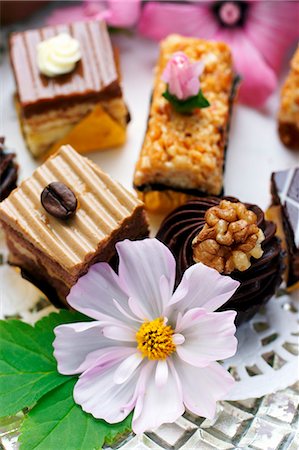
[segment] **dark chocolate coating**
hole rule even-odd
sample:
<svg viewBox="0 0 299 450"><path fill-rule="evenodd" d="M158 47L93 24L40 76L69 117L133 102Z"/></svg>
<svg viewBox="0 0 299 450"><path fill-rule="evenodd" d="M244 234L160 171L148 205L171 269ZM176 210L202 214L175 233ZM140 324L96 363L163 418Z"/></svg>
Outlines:
<svg viewBox="0 0 299 450"><path fill-rule="evenodd" d="M251 264L250 268L243 272L237 271L233 271L230 276L241 283L238 289L228 302L219 309L221 310L233 309L237 311L236 323L239 324L250 319L256 313L260 307L268 301L275 292L281 282L282 262L282 255L280 241L275 235L276 227L274 223L264 219L264 215L262 211L258 206L246 203L246 207L253 211L257 216L257 225L264 231L265 239L262 244L264 252L262 257L258 259L251 258ZM216 197L206 197L190 201L176 209L168 215L161 225L156 237L168 246L176 258L177 264L177 271L176 284L179 283L185 270L196 262L193 261L192 241L196 237L203 227L205 223L204 217L207 210L211 207L220 204L220 199ZM239 201L236 199L226 197L229 201Z"/></svg>
<svg viewBox="0 0 299 450"><path fill-rule="evenodd" d="M12 153L6 150L4 146L5 141L4 137L0 137L0 201L4 200L8 196L12 190L16 188L18 175L18 165L15 161L15 153Z"/></svg>

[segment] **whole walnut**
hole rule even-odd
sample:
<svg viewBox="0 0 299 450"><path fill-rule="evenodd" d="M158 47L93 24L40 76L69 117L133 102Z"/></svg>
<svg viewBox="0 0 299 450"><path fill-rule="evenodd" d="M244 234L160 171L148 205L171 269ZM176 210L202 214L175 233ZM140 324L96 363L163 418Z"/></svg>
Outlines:
<svg viewBox="0 0 299 450"><path fill-rule="evenodd" d="M207 210L205 216L205 224L203 228L200 232L194 239L192 243L193 253L193 258L195 262L201 262L210 267L215 268L219 273L228 274L235 270L244 271L248 269L251 265L250 260L252 256L257 259L262 256L263 252L261 245L264 239L263 231L257 225L257 218L254 212L247 209L245 205L239 202L235 203L227 200L222 200L218 206L214 206Z"/></svg>

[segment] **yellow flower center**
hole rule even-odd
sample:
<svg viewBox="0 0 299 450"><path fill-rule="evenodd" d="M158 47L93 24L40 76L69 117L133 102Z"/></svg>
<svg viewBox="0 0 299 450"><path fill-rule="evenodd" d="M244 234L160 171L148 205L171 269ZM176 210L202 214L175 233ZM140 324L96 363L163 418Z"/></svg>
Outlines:
<svg viewBox="0 0 299 450"><path fill-rule="evenodd" d="M138 344L137 348L139 349L143 356L151 360L162 360L166 359L169 355L175 351L176 347L173 341L172 336L174 332L170 325L165 325L163 318L157 318L149 322L149 321L142 324L140 328L136 334L136 339Z"/></svg>

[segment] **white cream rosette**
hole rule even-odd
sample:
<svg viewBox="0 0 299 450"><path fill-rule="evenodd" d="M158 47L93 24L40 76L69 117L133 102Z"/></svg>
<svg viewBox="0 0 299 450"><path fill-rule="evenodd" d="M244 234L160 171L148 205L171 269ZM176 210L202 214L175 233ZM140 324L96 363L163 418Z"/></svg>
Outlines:
<svg viewBox="0 0 299 450"><path fill-rule="evenodd" d="M65 32L53 37L39 43L37 47L37 61L38 67L41 73L49 77L53 77L68 73L74 70L76 64L81 58L80 43Z"/></svg>

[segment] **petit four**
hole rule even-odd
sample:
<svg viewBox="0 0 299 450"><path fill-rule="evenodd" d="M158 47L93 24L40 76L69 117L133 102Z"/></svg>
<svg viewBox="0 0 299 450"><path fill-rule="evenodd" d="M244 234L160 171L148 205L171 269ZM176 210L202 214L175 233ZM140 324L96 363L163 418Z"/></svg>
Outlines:
<svg viewBox="0 0 299 450"><path fill-rule="evenodd" d="M282 262L280 241L275 235L276 227L274 223L265 220L263 211L256 205L240 203L237 199L227 197L222 200L216 197L205 197L192 200L176 209L164 220L156 237L168 246L177 259L177 282L178 284L185 270L196 262L201 262L215 269L224 275L228 275L242 284L231 298L221 309L233 309L237 311L236 323L240 323L250 319L265 302L269 300L275 292L281 281Z"/></svg>
<svg viewBox="0 0 299 450"><path fill-rule="evenodd" d="M33 172L31 177L21 183L18 188L0 205L0 216L10 253L9 262L21 268L25 276L43 290L54 303L64 302L70 289L81 275L86 273L91 264L100 261L110 262L115 253L115 243L126 238L134 240L148 236L148 226L142 203L117 182L113 180L91 161L80 155L71 146L62 146L59 151Z"/></svg>
<svg viewBox="0 0 299 450"><path fill-rule="evenodd" d="M17 88L16 104L21 126L28 148L35 157L55 151L63 144L73 145L79 152L83 153L123 144L125 140L128 111L122 96L117 52L113 51L105 23L101 21L92 21L88 22L76 22L71 24L13 33L10 39L10 57Z"/></svg>
<svg viewBox="0 0 299 450"><path fill-rule="evenodd" d="M134 181L134 186L145 203L147 208L152 211L165 211L184 203L190 196L209 195L220 195L223 187L223 170L233 96L236 88L236 79L233 69L232 57L229 47L224 43L184 37L177 35L171 35L161 42L161 51L156 70L155 82L147 129L140 156L136 166ZM201 75L195 81L200 80L200 91L184 101L182 96L178 97L180 93L184 94L184 84L189 70L198 70L190 65L202 64ZM186 58L190 59L182 84L182 88L169 93L171 86L171 80L185 63ZM194 101L200 100L205 96L201 106L186 111L185 106ZM172 63L177 64L171 75L167 66ZM187 84L194 83L194 79L190 79ZM173 79L173 86L177 85ZM167 85L164 80L169 80Z"/></svg>
<svg viewBox="0 0 299 450"><path fill-rule="evenodd" d="M4 142L5 144L5 138L0 136L0 201L4 200L16 186L18 175L18 165L15 161L15 153L8 151L5 147Z"/></svg>
<svg viewBox="0 0 299 450"><path fill-rule="evenodd" d="M286 252L286 270L285 277L288 289L293 290L299 287L299 167L287 170L274 172L271 177L271 182L272 204L267 213L267 217L276 223L278 232L277 233L281 239L282 245Z"/></svg>
<svg viewBox="0 0 299 450"><path fill-rule="evenodd" d="M299 47L298 47L291 61L290 70L281 92L281 102L278 117L278 128L281 141L288 147L292 149L299 149Z"/></svg>

